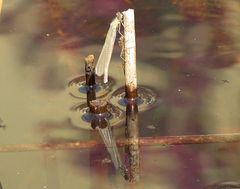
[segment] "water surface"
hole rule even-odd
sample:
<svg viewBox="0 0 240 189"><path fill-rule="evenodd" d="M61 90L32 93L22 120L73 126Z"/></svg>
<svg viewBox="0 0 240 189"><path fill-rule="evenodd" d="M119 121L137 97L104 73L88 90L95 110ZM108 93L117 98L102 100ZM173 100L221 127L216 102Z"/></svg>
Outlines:
<svg viewBox="0 0 240 189"><path fill-rule="evenodd" d="M223 1L191 0L181 0L119 1L102 0L100 1L54 0L34 1L24 0L9 0L4 2L0 22L0 84L1 88L0 103L0 145L36 144L50 142L56 143L78 141L101 140L98 132L80 128L72 123L70 119L72 113L71 108L80 103L85 103L85 99L75 98L68 94L68 82L80 75L84 75L84 63L83 58L89 54L94 54L96 58L99 56L108 27L116 12L131 8L135 9L136 28L138 84L154 91L159 99L158 103L149 110L138 112L139 137L198 134L218 134L235 133L240 131L239 105L240 99L239 75L240 71L239 57L240 43L239 29L240 23L240 2L236 0ZM238 166L239 148L238 144L204 144L198 145L140 147L140 182L133 187L116 172L106 148L98 148L75 150L20 152L12 152L0 153L0 178L3 188L94 188L124 188L128 187L145 188L165 188L169 189L182 188L204 188L210 185L229 181L236 182L240 179ZM110 68L110 76L114 79L114 84L106 97L109 98L113 92L125 84L120 55L121 50L116 43ZM125 118L112 130L116 139L124 137ZM120 155L124 161L124 149L119 148ZM90 127L88 122L82 128Z"/></svg>

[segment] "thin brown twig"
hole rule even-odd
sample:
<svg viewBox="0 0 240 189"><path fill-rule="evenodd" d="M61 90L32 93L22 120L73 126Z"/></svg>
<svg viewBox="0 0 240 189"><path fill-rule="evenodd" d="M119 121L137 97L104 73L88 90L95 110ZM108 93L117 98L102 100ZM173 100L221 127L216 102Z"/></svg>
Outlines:
<svg viewBox="0 0 240 189"><path fill-rule="evenodd" d="M240 142L240 133L234 133L232 134L220 134L198 135L193 135L173 136L151 137L144 137L134 140L122 139L118 139L116 142L118 147L120 147L134 143L138 143L142 146L149 146L158 145L162 146L169 145L175 145L194 144L198 144L221 143L233 143ZM100 146L104 146L105 145L101 142L93 140L88 141L79 141L75 142L57 143L34 144L23 144L1 145L0 148L0 152L17 152L32 151L55 150L62 150L83 149L87 149Z"/></svg>

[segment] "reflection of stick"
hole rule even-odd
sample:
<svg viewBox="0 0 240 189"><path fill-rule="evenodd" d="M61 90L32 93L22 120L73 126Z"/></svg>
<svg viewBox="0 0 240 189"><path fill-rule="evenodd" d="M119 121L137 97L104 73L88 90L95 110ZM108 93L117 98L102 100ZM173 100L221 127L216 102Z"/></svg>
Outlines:
<svg viewBox="0 0 240 189"><path fill-rule="evenodd" d="M135 99L137 96L137 83L136 64L136 51L135 32L134 13L134 9L128 9L127 11L123 12L124 24L124 54L125 66L124 64L125 72L125 78L126 94L126 98L129 99Z"/></svg>
<svg viewBox="0 0 240 189"><path fill-rule="evenodd" d="M89 102L96 99L96 95L95 90L94 88L96 83L95 82L95 70L94 59L94 55L88 55L85 59L85 69L86 81L87 97L87 103L89 107Z"/></svg>
<svg viewBox="0 0 240 189"><path fill-rule="evenodd" d="M190 135L176 136L154 137L146 137L140 138L136 140L120 139L116 141L117 146L122 147L127 145L131 142L132 143L138 143L142 146L160 146L175 145L198 144L221 143L240 143L240 133L235 133L231 134L221 134L199 135ZM33 144L26 144L0 145L0 152L10 152L31 151L54 150L63 150L80 149L91 148L99 146L104 144L98 141L93 140L87 141L65 142L59 143L55 143Z"/></svg>
<svg viewBox="0 0 240 189"><path fill-rule="evenodd" d="M98 127L99 128L106 128L108 126L108 122L106 118L108 113L107 106L108 105L106 101L102 100L93 100L89 102L90 114L91 112L93 116L91 123L92 128L94 129Z"/></svg>
<svg viewBox="0 0 240 189"><path fill-rule="evenodd" d="M126 108L126 139L129 140L129 144L127 146L126 150L127 154L127 158L129 162L129 178L130 182L138 182L140 178L140 157L139 142L138 119L138 107L135 101L129 101Z"/></svg>

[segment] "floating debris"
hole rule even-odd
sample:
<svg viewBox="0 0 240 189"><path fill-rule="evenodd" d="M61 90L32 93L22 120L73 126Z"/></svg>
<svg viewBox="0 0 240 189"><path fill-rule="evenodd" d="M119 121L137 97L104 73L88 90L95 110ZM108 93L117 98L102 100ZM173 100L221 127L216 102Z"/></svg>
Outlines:
<svg viewBox="0 0 240 189"><path fill-rule="evenodd" d="M105 158L101 161L103 165L104 164L108 164L112 163L111 159L107 158Z"/></svg>
<svg viewBox="0 0 240 189"><path fill-rule="evenodd" d="M0 117L0 128L6 128L6 126L2 119Z"/></svg>
<svg viewBox="0 0 240 189"><path fill-rule="evenodd" d="M156 126L152 125L148 125L146 128L151 130L155 130L156 128Z"/></svg>
<svg viewBox="0 0 240 189"><path fill-rule="evenodd" d="M225 80L222 80L223 83L230 83L229 80L223 79Z"/></svg>

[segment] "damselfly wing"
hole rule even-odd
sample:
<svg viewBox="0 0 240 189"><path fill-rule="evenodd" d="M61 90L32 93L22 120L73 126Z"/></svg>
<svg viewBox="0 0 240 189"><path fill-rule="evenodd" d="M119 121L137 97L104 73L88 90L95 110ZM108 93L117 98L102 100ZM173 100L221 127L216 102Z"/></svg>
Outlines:
<svg viewBox="0 0 240 189"><path fill-rule="evenodd" d="M104 83L107 83L108 81L108 71L111 58L115 41L116 39L117 31L120 31L117 29L121 26L122 18L121 13L117 13L117 15L112 22L111 21L110 27L107 33L106 39L99 57L98 61L96 65L96 73L98 76L102 76L104 73Z"/></svg>

